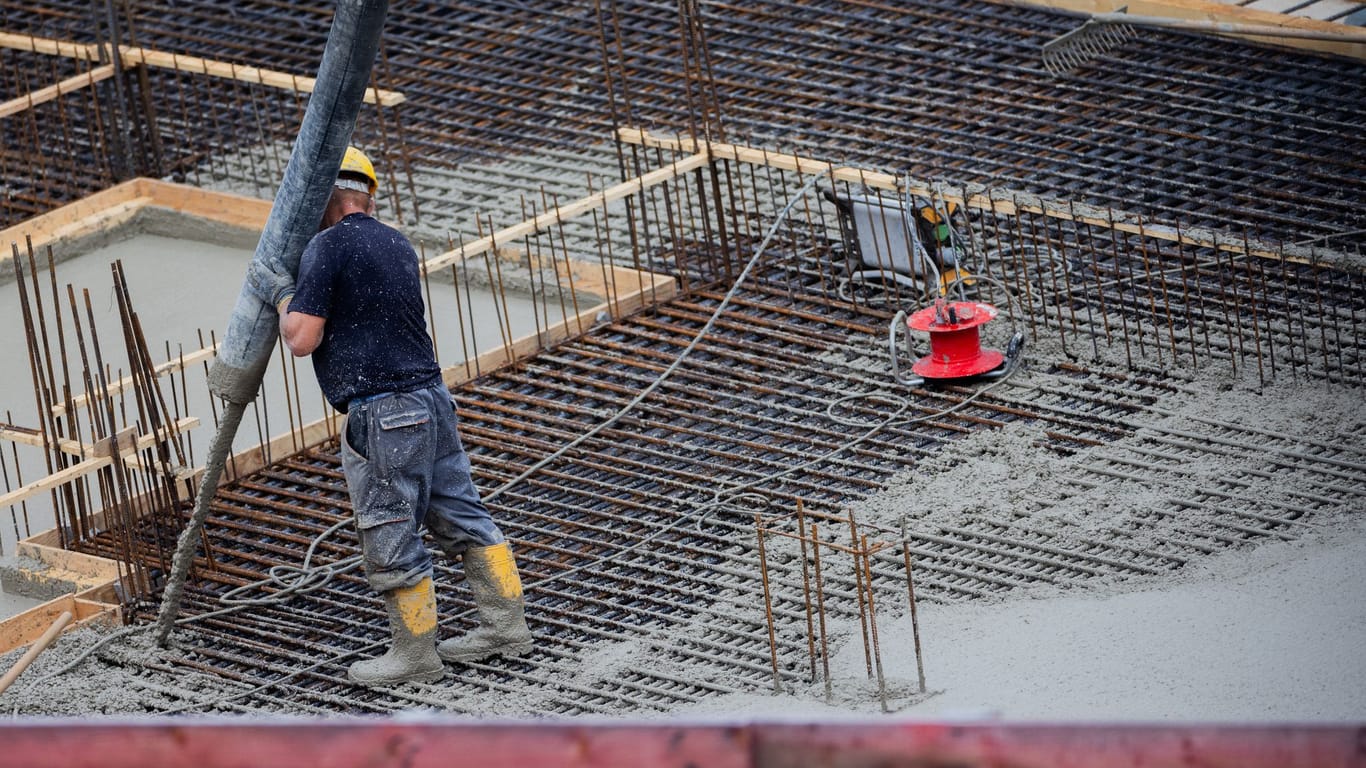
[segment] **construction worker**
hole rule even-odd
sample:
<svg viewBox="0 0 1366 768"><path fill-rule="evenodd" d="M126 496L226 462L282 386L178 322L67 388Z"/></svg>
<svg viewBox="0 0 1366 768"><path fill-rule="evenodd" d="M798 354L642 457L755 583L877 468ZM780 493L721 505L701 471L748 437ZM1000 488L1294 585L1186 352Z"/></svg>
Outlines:
<svg viewBox="0 0 1366 768"><path fill-rule="evenodd" d="M384 596L393 637L386 654L352 664L347 675L356 684L383 685L407 681L433 682L444 675L443 661L472 661L495 655L522 655L530 650L533 639L524 619L521 583L510 547L476 491L458 431L454 402L443 381L426 328L417 254L403 234L373 218L377 178L371 162L358 148L347 148L318 233L301 256L297 282L275 273L259 272L251 278L255 293L279 309L281 335L294 356L312 355L317 381L331 405L347 415L342 442L342 459L369 584ZM469 634L435 643L437 626L431 559L419 533L424 524L444 554L463 557L463 569L477 607L479 626Z"/></svg>

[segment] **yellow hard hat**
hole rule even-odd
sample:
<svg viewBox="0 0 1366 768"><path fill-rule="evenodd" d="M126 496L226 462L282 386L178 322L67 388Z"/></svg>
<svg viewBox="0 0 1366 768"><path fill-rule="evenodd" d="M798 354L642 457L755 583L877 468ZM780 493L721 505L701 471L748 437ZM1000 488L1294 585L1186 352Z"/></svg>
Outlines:
<svg viewBox="0 0 1366 768"><path fill-rule="evenodd" d="M358 191L365 191L373 197L378 187L378 180L372 164L365 154L353 146L348 146L343 157L339 171L336 186L343 188L354 188ZM367 189L361 190L355 187L344 186L344 182L349 181L340 177L346 173L357 174L364 177L368 180Z"/></svg>

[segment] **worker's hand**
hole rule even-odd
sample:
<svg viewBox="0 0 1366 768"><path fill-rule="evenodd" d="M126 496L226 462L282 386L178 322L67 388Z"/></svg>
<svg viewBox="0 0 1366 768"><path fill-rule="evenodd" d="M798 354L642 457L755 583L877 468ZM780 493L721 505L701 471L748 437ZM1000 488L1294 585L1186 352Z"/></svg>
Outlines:
<svg viewBox="0 0 1366 768"><path fill-rule="evenodd" d="M247 272L247 283L252 293L263 301L280 310L282 303L286 302L295 292L295 281L292 276L273 271L258 260L254 259L249 266Z"/></svg>

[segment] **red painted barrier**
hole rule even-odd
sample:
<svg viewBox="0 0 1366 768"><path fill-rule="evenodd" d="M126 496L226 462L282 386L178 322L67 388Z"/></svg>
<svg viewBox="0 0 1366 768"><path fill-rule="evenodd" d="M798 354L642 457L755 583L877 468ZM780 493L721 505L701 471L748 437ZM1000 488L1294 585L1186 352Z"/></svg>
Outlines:
<svg viewBox="0 0 1366 768"><path fill-rule="evenodd" d="M160 719L131 721L19 720L0 725L0 765L33 768L152 768L358 768L365 766L524 768L529 766L596 768L648 766L714 768L1106 768L1366 768L1366 725L1242 726L1055 725L873 721L823 723L649 724L571 721L492 723L432 717L406 717L397 719L261 720Z"/></svg>

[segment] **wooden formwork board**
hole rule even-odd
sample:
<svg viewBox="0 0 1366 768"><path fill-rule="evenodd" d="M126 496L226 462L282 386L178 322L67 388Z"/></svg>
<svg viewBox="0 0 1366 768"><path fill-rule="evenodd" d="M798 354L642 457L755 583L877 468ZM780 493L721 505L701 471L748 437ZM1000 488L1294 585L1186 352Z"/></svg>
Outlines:
<svg viewBox="0 0 1366 768"><path fill-rule="evenodd" d="M1360 28L1338 23L1206 0L995 0L1009 5L1041 7L1090 14L1126 13L1137 16L1165 17L1180 20L1244 25L1275 26L1323 33L1329 35L1347 32L1361 32ZM1326 40L1230 34L1230 36L1287 47L1337 55L1366 61L1366 44L1349 40Z"/></svg>
<svg viewBox="0 0 1366 768"><path fill-rule="evenodd" d="M37 639L52 625L63 612L70 612L74 619L65 631L93 624L115 625L121 621L121 610L118 606L112 582L100 585L46 602L0 622L0 655L24 646Z"/></svg>
<svg viewBox="0 0 1366 768"><path fill-rule="evenodd" d="M62 241L103 232L133 219L144 208L157 207L259 233L269 216L271 202L139 177L0 232L1 239L37 249ZM548 346L586 331L606 316L619 317L674 295L678 287L674 278L608 264L559 260L552 266L578 295L591 295L599 299L563 321L442 371L447 386L455 386L527 357ZM77 618L72 627L97 618L116 620L119 608L113 589L120 575L116 561L65 551L54 529L19 542L19 553L54 569L53 575L90 589L53 600L0 623L0 652L32 642L66 609ZM559 207L550 220L543 217L516 224L489 237L487 245L459 250L426 262L426 270L447 266L491 250L498 259L535 261L523 253L495 246L499 242L511 242L577 215L585 215L615 198L667 180L699 164L689 161L620 186ZM337 435L341 416L331 414L231 457L219 483L227 483ZM158 367L158 373L172 372L214 356L211 347ZM197 486L203 468L183 472L179 479ZM50 477L34 481L48 488L55 480ZM130 386L130 382L115 382L110 389ZM86 461L110 463L108 457ZM103 525L103 516L95 515L97 525Z"/></svg>
<svg viewBox="0 0 1366 768"><path fill-rule="evenodd" d="M146 178L134 178L0 231L0 244L17 243L22 252L29 242L36 251L59 242L111 230L131 220L146 207L159 207L243 229L260 230L272 207L269 201Z"/></svg>
<svg viewBox="0 0 1366 768"><path fill-rule="evenodd" d="M144 66L170 70L193 75L231 80L301 93L310 93L316 88L316 78L194 56L124 45L119 47L120 64L126 67ZM46 38L23 34L0 32L0 47L91 62L107 61L112 58L109 46ZM407 99L402 93L371 86L362 97L365 102L385 107L397 106ZM83 74L71 79L67 89L85 86L90 74ZM28 95L13 100L16 106L24 109L26 102L32 101ZM41 103L42 91L30 95L39 99L33 103ZM104 78L112 74L112 69L101 73Z"/></svg>

